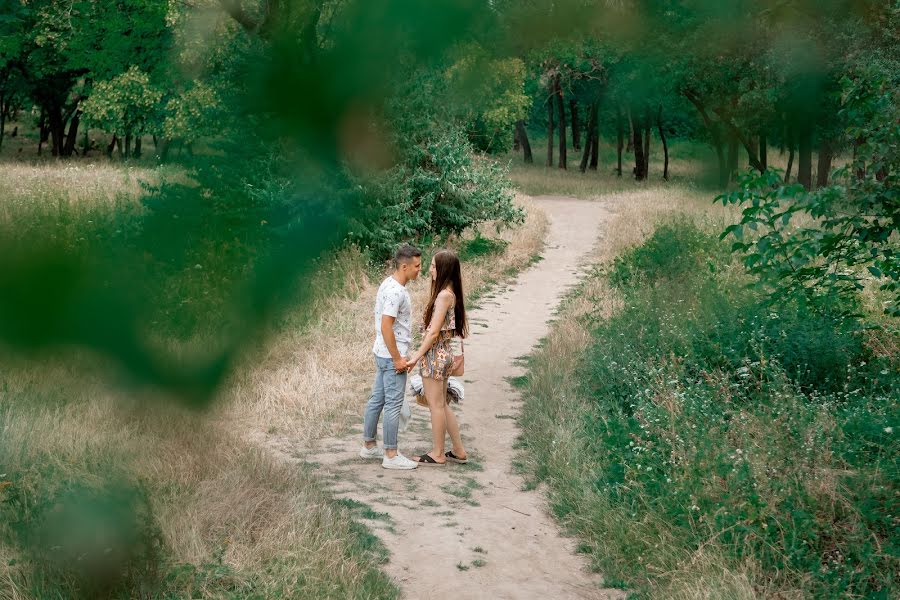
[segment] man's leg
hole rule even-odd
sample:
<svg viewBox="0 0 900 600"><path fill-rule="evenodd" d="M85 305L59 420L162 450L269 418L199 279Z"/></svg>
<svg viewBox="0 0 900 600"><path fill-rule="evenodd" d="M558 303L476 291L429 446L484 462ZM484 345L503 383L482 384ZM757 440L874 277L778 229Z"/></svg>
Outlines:
<svg viewBox="0 0 900 600"><path fill-rule="evenodd" d="M399 423L405 391L407 376L406 372L398 373L392 368L384 374L384 407L383 442L385 453L388 458L393 458L397 452Z"/></svg>
<svg viewBox="0 0 900 600"><path fill-rule="evenodd" d="M381 358L376 356L375 359L375 377L370 397L367 403L364 418L364 440L366 448L372 448L376 446L377 431L377 427L380 416L385 404L385 391L384 384L385 372ZM392 363L388 358L386 362L391 363L392 369Z"/></svg>

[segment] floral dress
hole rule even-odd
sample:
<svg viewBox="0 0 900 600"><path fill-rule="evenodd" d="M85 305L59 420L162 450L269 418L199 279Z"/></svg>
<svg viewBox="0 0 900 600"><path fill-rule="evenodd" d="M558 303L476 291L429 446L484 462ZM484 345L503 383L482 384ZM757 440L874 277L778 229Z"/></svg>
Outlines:
<svg viewBox="0 0 900 600"><path fill-rule="evenodd" d="M444 323L433 346L425 354L421 362L420 371L420 376L440 380L446 380L451 370L454 356L452 351L451 342L454 336L456 327L454 310L452 308L446 312Z"/></svg>

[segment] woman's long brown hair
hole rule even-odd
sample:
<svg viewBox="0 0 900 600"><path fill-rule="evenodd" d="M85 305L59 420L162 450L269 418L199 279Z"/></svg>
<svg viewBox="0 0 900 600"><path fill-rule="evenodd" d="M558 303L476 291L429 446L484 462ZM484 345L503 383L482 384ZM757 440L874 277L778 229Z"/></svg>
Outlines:
<svg viewBox="0 0 900 600"><path fill-rule="evenodd" d="M452 285L452 289L456 297L454 311L456 328L454 332L456 336L464 338L468 336L468 325L465 311L460 262L456 254L448 250L441 250L434 255L436 274L435 280L432 282L431 297L424 314L424 321L426 328L430 325L437 296L443 290Z"/></svg>

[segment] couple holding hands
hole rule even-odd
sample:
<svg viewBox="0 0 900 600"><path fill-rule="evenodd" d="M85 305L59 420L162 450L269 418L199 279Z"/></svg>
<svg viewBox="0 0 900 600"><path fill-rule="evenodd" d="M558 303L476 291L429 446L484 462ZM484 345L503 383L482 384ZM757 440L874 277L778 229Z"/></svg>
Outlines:
<svg viewBox="0 0 900 600"><path fill-rule="evenodd" d="M375 357L375 379L364 417L364 446L358 454L364 458L382 458L382 466L387 469L407 470L416 468L420 465L441 466L447 462L466 463L467 457L461 438L458 423L447 398L448 379L455 366L451 343L453 337L465 338L469 333L464 304L460 262L456 254L447 250L437 252L430 263L431 291L421 322L424 334L420 348L410 356L412 313L411 299L405 285L418 278L421 271L421 251L406 244L397 250L394 259L394 272L382 282L377 293L374 311L376 338L373 350ZM409 459L397 450L398 431L408 374L418 363L423 382L423 390L431 415L433 446L431 450ZM383 449L376 444L377 425L382 411L384 415L383 426ZM449 433L453 448L445 452L445 437Z"/></svg>

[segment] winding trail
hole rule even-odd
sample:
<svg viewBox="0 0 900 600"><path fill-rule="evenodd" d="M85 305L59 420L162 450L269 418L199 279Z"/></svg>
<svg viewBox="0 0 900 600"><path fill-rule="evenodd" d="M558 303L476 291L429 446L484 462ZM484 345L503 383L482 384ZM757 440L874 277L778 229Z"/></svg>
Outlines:
<svg viewBox="0 0 900 600"><path fill-rule="evenodd" d="M515 359L528 354L549 329L548 323L567 288L577 281L585 259L599 239L610 214L602 203L548 196L533 199L551 220L542 260L519 275L514 282L483 299L480 307L470 312L471 337L466 344L466 400L458 413L466 446L474 463L421 468L409 472L383 470L378 461L365 461L356 457L361 437L361 426L345 437L322 440L307 452L338 496L365 503L380 514L368 522L392 552L385 570L399 583L406 599L544 599L625 597L621 591L602 589L600 576L588 572L586 561L575 553L575 541L564 537L546 510L546 500L539 492L523 490L523 479L513 470L514 443L519 432L514 418L519 409L520 396L507 379L525 373ZM413 419L400 437L400 451L409 456L431 448L428 410L413 403Z"/></svg>

